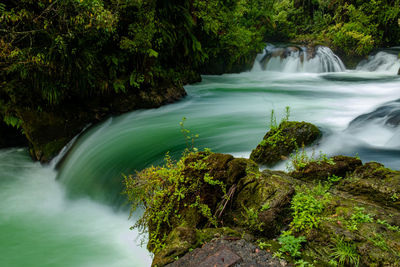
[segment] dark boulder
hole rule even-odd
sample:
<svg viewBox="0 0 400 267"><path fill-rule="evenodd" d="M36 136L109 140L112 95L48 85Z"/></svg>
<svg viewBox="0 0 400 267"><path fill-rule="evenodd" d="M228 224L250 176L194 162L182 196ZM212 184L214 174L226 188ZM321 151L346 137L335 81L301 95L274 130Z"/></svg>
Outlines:
<svg viewBox="0 0 400 267"><path fill-rule="evenodd" d="M294 171L289 174L293 177L297 179L309 181L316 180L324 180L333 175L341 177L345 177L349 173L353 172L356 168L362 165L361 160L352 157L342 156L335 156L328 160L311 161L303 167L301 167Z"/></svg>
<svg viewBox="0 0 400 267"><path fill-rule="evenodd" d="M370 162L356 168L354 173L350 174L348 178L341 181L338 186L339 189L350 193L354 195L362 196L377 203L380 203L386 206L391 206L400 209L400 171L396 171L386 168L382 164L375 162Z"/></svg>
<svg viewBox="0 0 400 267"><path fill-rule="evenodd" d="M320 130L313 124L304 122L284 121L276 128L269 131L257 147L251 152L250 158L256 162L268 166L272 166L288 156L293 152L296 148L309 145L316 141L321 135Z"/></svg>

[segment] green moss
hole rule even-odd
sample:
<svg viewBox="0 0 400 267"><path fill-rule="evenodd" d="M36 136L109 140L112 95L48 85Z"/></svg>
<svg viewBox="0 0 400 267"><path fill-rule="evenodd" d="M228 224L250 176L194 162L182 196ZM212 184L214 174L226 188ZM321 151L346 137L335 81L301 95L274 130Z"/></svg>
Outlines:
<svg viewBox="0 0 400 267"><path fill-rule="evenodd" d="M251 159L258 163L270 166L275 164L283 159L299 146L305 145L309 145L321 136L321 133L317 127L309 123L289 121L284 120L278 127L273 127L264 137L256 149L253 150L250 156Z"/></svg>

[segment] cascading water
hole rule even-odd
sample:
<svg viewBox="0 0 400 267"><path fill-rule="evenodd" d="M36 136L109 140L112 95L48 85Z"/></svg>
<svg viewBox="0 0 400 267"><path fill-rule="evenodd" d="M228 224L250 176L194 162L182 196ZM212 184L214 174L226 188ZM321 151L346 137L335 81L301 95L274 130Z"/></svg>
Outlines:
<svg viewBox="0 0 400 267"><path fill-rule="evenodd" d="M384 72L393 74L397 74L400 68L400 60L399 56L400 50L399 48L398 51L390 53L383 51L381 51L376 54L371 56L366 60L360 62L356 69L360 71L380 72Z"/></svg>
<svg viewBox="0 0 400 267"><path fill-rule="evenodd" d="M280 47L276 47L272 45L267 45L262 54L258 55L252 71L262 71L262 70L294 73L297 72L320 73L325 72L340 72L345 71L345 66L338 56L335 55L330 48L322 46L312 47L300 47L294 46Z"/></svg>
<svg viewBox="0 0 400 267"><path fill-rule="evenodd" d="M185 86L189 96L179 102L156 109L136 111L112 118L87 130L76 141L57 170L31 162L25 149L0 150L0 211L0 266L150 266L151 259L143 248L137 247L137 232L130 232L129 227L133 222L128 220L129 212L123 207L122 188L122 173L129 174L152 164L160 164L167 150L177 158L185 146L185 141L180 132L179 123L184 116L188 118L185 127L201 136L196 142L198 148L208 147L214 151L247 157L267 131L270 113L273 108L278 118L283 117L285 106L291 106L291 119L314 123L324 131L324 137L316 149L330 155L339 154L354 155L358 153L363 161L379 161L392 168L400 169L399 127L390 124L396 117L397 102L389 102L399 98L400 77L387 72L383 73L364 70L344 72L340 63L333 55L328 64L320 60L310 61L312 68L303 62L303 66L298 68L301 57L293 56L297 67L293 68L279 58L270 59L265 72L257 61L252 72L228 74L218 76L204 76L201 83ZM315 53L328 60L331 51L320 46ZM283 72L268 71L275 59ZM383 115L374 116L380 112L379 107L385 107ZM300 73L284 73L289 69ZM275 168L285 169L284 163ZM329 70L342 72L321 73Z"/></svg>

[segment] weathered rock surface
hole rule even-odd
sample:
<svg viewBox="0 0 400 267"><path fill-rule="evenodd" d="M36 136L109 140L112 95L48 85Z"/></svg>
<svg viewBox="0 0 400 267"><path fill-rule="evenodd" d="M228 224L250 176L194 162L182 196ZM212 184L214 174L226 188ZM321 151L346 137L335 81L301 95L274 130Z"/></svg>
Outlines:
<svg viewBox="0 0 400 267"><path fill-rule="evenodd" d="M236 223L249 230L263 235L269 237L274 237L290 219L287 216L291 199L294 193L294 188L290 181L290 177L281 172L271 171L267 170L261 173L256 172L254 175L248 175L240 180L236 196L233 200L233 211L228 217L236 218ZM254 213L258 215L253 220L249 217L249 213Z"/></svg>
<svg viewBox="0 0 400 267"><path fill-rule="evenodd" d="M333 175L345 177L347 173L353 172L356 168L362 165L361 160L352 157L342 156L334 156L328 161L313 161L306 165L307 166L302 167L297 170L290 173L290 176L297 179L310 181L313 180L324 180L329 177Z"/></svg>
<svg viewBox="0 0 400 267"><path fill-rule="evenodd" d="M280 260L272 257L272 254L263 250L251 243L239 238L234 238L226 237L224 238L220 238L207 243L200 248L198 248L187 254L178 260L166 266L173 267L205 266L216 267L265 267L269 266L272 267L289 266L285 260Z"/></svg>
<svg viewBox="0 0 400 267"><path fill-rule="evenodd" d="M272 166L291 154L296 148L309 145L316 141L321 135L320 130L314 125L306 122L284 121L275 129L270 130L264 137L258 146L251 152L250 158L256 162L268 166Z"/></svg>
<svg viewBox="0 0 400 267"><path fill-rule="evenodd" d="M353 173L349 175L347 179L342 180L338 185L338 189L348 192L354 195L361 196L371 201L387 206L391 206L400 209L400 171L394 171L384 167L381 163L371 162L359 167Z"/></svg>
<svg viewBox="0 0 400 267"><path fill-rule="evenodd" d="M257 164L252 159L238 159L226 154L199 152L190 155L185 161L184 174L192 180L201 179L207 174L226 185L226 195L217 187L207 184L199 189L200 195L218 221L217 229L212 227L198 209L184 208L176 209L180 219L165 226L163 232L167 237L163 249L155 253L153 266L237 266L292 266L296 261L312 263L316 266L340 265L339 255L343 255L342 262L344 266L400 266L400 171L389 170L381 164L374 162L363 164L360 159L346 156L322 157L318 160L308 158L291 173L280 171L265 170L260 172ZM265 153L282 156L297 146L292 143L298 142L309 144L321 135L315 126L305 123L283 122L278 128L268 132L264 140L268 149ZM280 249L284 246L276 240L283 232L296 237L303 236L306 240L296 257ZM262 241L264 249L258 248L254 243ZM271 253L276 253L278 258L272 258ZM282 262L279 257L288 260Z"/></svg>

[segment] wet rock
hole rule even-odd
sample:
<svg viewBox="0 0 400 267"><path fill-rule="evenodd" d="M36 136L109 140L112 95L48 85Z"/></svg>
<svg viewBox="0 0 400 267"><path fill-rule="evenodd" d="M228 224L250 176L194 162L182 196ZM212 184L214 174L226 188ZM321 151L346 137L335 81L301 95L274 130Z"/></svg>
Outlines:
<svg viewBox="0 0 400 267"><path fill-rule="evenodd" d="M294 189L290 180L291 178L281 172L267 170L261 173L256 173L250 174L241 180L238 186L237 194L233 201L233 212L229 215L235 218L235 223L256 233L261 233L265 236L272 237L278 233L281 229L288 217L290 201L294 193ZM255 218L250 218L252 213Z"/></svg>
<svg viewBox="0 0 400 267"><path fill-rule="evenodd" d="M373 111L369 113L363 114L357 117L351 121L349 125L349 129L359 127L371 121L376 120L383 120L386 126L396 127L400 125L400 99L393 101L384 104Z"/></svg>
<svg viewBox="0 0 400 267"><path fill-rule="evenodd" d="M400 67L397 73L397 75L400 75Z"/></svg>
<svg viewBox="0 0 400 267"><path fill-rule="evenodd" d="M338 186L338 189L345 191L358 196L363 196L367 199L383 205L395 207L400 209L400 171L396 171L385 168L381 163L371 162L359 167L352 174L348 175L348 178L341 181Z"/></svg>
<svg viewBox="0 0 400 267"><path fill-rule="evenodd" d="M291 172L290 176L297 179L309 181L316 180L324 180L330 176L335 175L341 177L345 177L347 173L353 172L356 168L362 165L361 160L352 157L342 156L334 156L329 160L313 161L295 171Z"/></svg>
<svg viewBox="0 0 400 267"><path fill-rule="evenodd" d="M213 228L197 229L189 227L179 226L172 230L169 234L166 243L165 241L166 246L159 252L155 253L154 260L153 258L152 266L156 266L160 267L175 261L177 257L181 257L191 249L198 247L216 238L220 237L224 237L235 240L240 239L241 233L238 232L229 228Z"/></svg>
<svg viewBox="0 0 400 267"><path fill-rule="evenodd" d="M242 239L234 240L227 238L220 238L205 244L202 248L198 248L187 254L178 260L168 265L170 267L208 266L227 267L249 267L254 266L263 267L269 266L273 267L288 266L286 261L273 258L271 253L269 253L259 248L253 244Z"/></svg>
<svg viewBox="0 0 400 267"><path fill-rule="evenodd" d="M362 200L350 195L341 194L339 191L338 194L332 195L330 202L321 216L322 220L318 227L305 234L308 241L302 254L307 256L317 261L320 266L330 266L330 262L334 257L334 253L340 252L344 253L345 249L352 254L354 258L359 260L361 266L399 266L400 260L398 256L400 249L400 232L395 230L390 230L387 226L383 226L381 222L389 222L390 218L399 215L398 211L373 204L366 203ZM346 266L355 266L354 262L347 262ZM305 233L299 233L301 236ZM349 261L348 257L345 261Z"/></svg>
<svg viewBox="0 0 400 267"><path fill-rule="evenodd" d="M284 121L275 129L271 129L264 137L260 144L251 152L250 158L256 162L268 166L272 166L288 156L298 147L310 145L318 139L321 135L320 130L314 125L306 122Z"/></svg>

